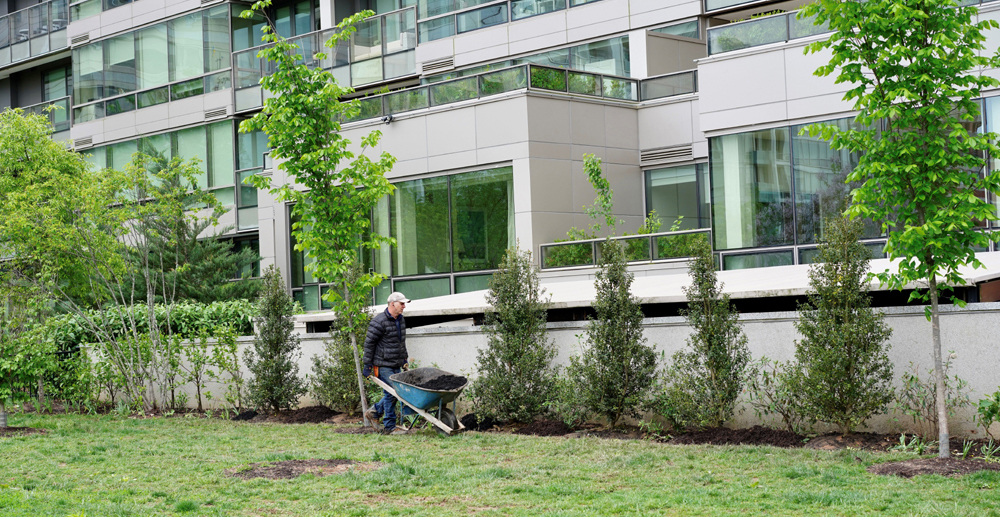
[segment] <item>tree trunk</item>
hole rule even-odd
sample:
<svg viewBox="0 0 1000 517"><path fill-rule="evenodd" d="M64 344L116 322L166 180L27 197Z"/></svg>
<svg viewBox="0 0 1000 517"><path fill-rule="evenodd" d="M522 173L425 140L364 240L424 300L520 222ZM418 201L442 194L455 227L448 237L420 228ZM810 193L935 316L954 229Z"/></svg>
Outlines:
<svg viewBox="0 0 1000 517"><path fill-rule="evenodd" d="M4 429L8 427L8 422L6 410L5 406L5 402L0 398L0 429Z"/></svg>
<svg viewBox="0 0 1000 517"><path fill-rule="evenodd" d="M350 320L351 326L349 329L352 351L355 363L362 408L363 422L363 427L371 427L374 425L368 419L367 413L368 407L363 375L359 356L357 346L356 334L353 328L354 319ZM345 302L350 302L350 294L345 281L344 290Z"/></svg>
<svg viewBox="0 0 1000 517"><path fill-rule="evenodd" d="M37 389L38 409L41 413L41 408L45 405L45 401L44 380L40 377L37 382Z"/></svg>
<svg viewBox="0 0 1000 517"><path fill-rule="evenodd" d="M938 458L950 458L950 441L946 400L946 391L944 365L942 354L940 331L938 294L936 276L932 275L929 282L930 287L932 334L934 367L936 390L936 404L938 416L939 448Z"/></svg>

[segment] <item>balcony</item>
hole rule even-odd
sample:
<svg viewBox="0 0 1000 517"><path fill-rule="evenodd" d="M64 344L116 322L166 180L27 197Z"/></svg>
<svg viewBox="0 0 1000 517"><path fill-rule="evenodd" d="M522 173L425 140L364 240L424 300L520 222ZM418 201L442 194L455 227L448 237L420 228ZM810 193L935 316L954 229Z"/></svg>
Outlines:
<svg viewBox="0 0 1000 517"><path fill-rule="evenodd" d="M24 61L68 48L67 33L66 28L68 24L68 0L52 0L0 17L0 67Z"/></svg>
<svg viewBox="0 0 1000 517"><path fill-rule="evenodd" d="M784 42L830 32L826 24L815 25L813 18L797 18L799 11L788 12L736 22L708 29L708 56L775 43Z"/></svg>
<svg viewBox="0 0 1000 517"><path fill-rule="evenodd" d="M70 105L70 96L60 98L28 106L21 109L26 114L36 114L47 117L52 125L55 133L61 132L70 129L71 124ZM47 111L45 109L51 106L55 106L55 108Z"/></svg>
<svg viewBox="0 0 1000 517"><path fill-rule="evenodd" d="M326 48L325 43L335 34L334 30L319 31L287 40L299 47L298 54L302 56L305 64L311 68L321 68L331 70L338 83L346 86L359 87L416 75L415 49L416 45L415 18L415 9L412 7L370 18L360 25L350 41L340 41L335 48ZM258 52L268 46L260 46L233 53L233 80L236 87L236 112L261 108L264 96L259 84L262 77L273 72L274 64L265 59L257 57ZM326 57L318 61L314 54L323 52Z"/></svg>
<svg viewBox="0 0 1000 517"><path fill-rule="evenodd" d="M696 71L687 71L643 80L535 65L520 65L512 67L465 77L363 98L359 100L359 112L344 123L377 118L422 109L476 99L523 89L543 92L562 93L619 102L637 103L641 100L650 100L697 92Z"/></svg>
<svg viewBox="0 0 1000 517"><path fill-rule="evenodd" d="M611 238L624 246L627 262L643 262L677 260L686 260L694 255L698 243L711 243L711 229L700 229ZM542 270L549 269L585 266L594 266L600 264L604 238L587 240L546 244L540 245L541 266Z"/></svg>

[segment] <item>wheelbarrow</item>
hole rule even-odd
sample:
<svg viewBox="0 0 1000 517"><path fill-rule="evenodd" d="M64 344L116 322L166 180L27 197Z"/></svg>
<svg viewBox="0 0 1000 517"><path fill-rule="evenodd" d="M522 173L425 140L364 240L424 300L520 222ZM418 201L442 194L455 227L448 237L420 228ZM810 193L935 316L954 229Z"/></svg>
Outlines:
<svg viewBox="0 0 1000 517"><path fill-rule="evenodd" d="M391 386L374 376L368 378L374 382L436 427L439 433L450 436L466 429L457 419L454 410L457 405L456 400L468 383L451 390L431 390L418 386L427 383L443 375L454 375L439 369L430 367L425 367L406 371L390 376ZM437 408L437 418L428 412ZM446 407L447 403L452 403L452 410Z"/></svg>

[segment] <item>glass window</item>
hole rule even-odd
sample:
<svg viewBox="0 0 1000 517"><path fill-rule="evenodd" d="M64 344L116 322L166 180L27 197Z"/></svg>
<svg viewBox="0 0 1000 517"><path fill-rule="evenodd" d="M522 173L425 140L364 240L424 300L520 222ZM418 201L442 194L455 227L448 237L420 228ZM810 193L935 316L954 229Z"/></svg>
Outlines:
<svg viewBox="0 0 1000 517"><path fill-rule="evenodd" d="M515 60L514 64L536 64L561 68L568 68L570 64L570 49L560 49L524 57Z"/></svg>
<svg viewBox="0 0 1000 517"><path fill-rule="evenodd" d="M167 84L169 80L168 67L164 66L168 59L168 40L166 24L158 24L136 32L136 45L137 49L136 60L136 65L138 81L138 88L143 89Z"/></svg>
<svg viewBox="0 0 1000 517"><path fill-rule="evenodd" d="M455 276L455 294L489 289L489 282L492 277L492 274L486 274L482 275L475 275Z"/></svg>
<svg viewBox="0 0 1000 517"><path fill-rule="evenodd" d="M197 12L172 20L168 22L169 32L169 81L177 81L204 74L204 47L202 23L202 12Z"/></svg>
<svg viewBox="0 0 1000 517"><path fill-rule="evenodd" d="M17 11L8 17L11 26L12 46L12 61L19 61L30 57L29 40L30 31L28 15L26 11Z"/></svg>
<svg viewBox="0 0 1000 517"><path fill-rule="evenodd" d="M645 171L646 191L646 212L655 211L662 221L661 231L667 231L676 221L680 222L679 230L706 228L710 226L709 212L711 207L708 187L707 164L694 164L682 166Z"/></svg>
<svg viewBox="0 0 1000 517"><path fill-rule="evenodd" d="M789 138L789 131L787 127L724 136L710 139L712 200L715 249L720 250L787 244L792 244L794 239Z"/></svg>
<svg viewBox="0 0 1000 517"><path fill-rule="evenodd" d="M456 0L417 0L417 9L419 18L426 18L453 11L457 9Z"/></svg>
<svg viewBox="0 0 1000 517"><path fill-rule="evenodd" d="M112 100L108 100L105 104L105 110L106 116L110 116L118 114L132 111L136 109L135 95L127 95L129 96L120 97Z"/></svg>
<svg viewBox="0 0 1000 517"><path fill-rule="evenodd" d="M441 296L445 296L451 294L450 277L414 280L398 280L394 282L394 290L405 293L408 298L412 300L417 300Z"/></svg>
<svg viewBox="0 0 1000 517"><path fill-rule="evenodd" d="M100 170L107 167L106 156L107 156L105 147L100 147L98 148L94 148L83 154L83 159L88 163L96 170Z"/></svg>
<svg viewBox="0 0 1000 517"><path fill-rule="evenodd" d="M44 4L34 6L28 9L29 14L31 33L30 54L35 56L49 51L49 40L48 36L49 20L48 22L49 14L48 4Z"/></svg>
<svg viewBox="0 0 1000 517"><path fill-rule="evenodd" d="M74 83L74 104L82 104L94 101L103 97L103 45L101 41L93 44L87 45L73 51Z"/></svg>
<svg viewBox="0 0 1000 517"><path fill-rule="evenodd" d="M622 37L575 46L571 50L571 68L591 72L606 74L626 76L630 76L630 62L628 36Z"/></svg>
<svg viewBox="0 0 1000 517"><path fill-rule="evenodd" d="M173 148L173 156L178 157L185 162L196 159L199 172L196 178L197 184L200 189L206 189L211 186L208 182L207 165L208 154L207 150L206 131L204 126L182 129L174 133L175 137Z"/></svg>
<svg viewBox="0 0 1000 517"><path fill-rule="evenodd" d="M234 179L233 127L231 122L224 121L211 124L208 128L210 142L209 165L211 174L210 185L214 187L233 185Z"/></svg>
<svg viewBox="0 0 1000 517"><path fill-rule="evenodd" d="M419 31L419 38L420 42L427 42L448 37L455 35L455 20L453 16L448 16L424 22L421 22L418 27Z"/></svg>
<svg viewBox="0 0 1000 517"><path fill-rule="evenodd" d="M92 16L100 14L102 10L101 0L88 0L86 1L75 5L71 7L71 12L72 20L75 21L83 19Z"/></svg>
<svg viewBox="0 0 1000 517"><path fill-rule="evenodd" d="M262 44L263 28L266 24L263 16L259 14L255 14L253 18L249 19L240 18L239 14L246 9L243 5L233 5L231 18L232 28L232 38L233 52L235 52L249 48L258 46Z"/></svg>
<svg viewBox="0 0 1000 517"><path fill-rule="evenodd" d="M268 150L268 142L267 135L263 132L259 131L255 131L250 133L239 133L237 141L239 155L237 164L239 170L246 169L264 167L264 162L263 156Z"/></svg>
<svg viewBox="0 0 1000 517"><path fill-rule="evenodd" d="M457 22L458 32L462 33L499 24L507 23L507 4L499 4L490 6L480 9L462 13L457 15Z"/></svg>
<svg viewBox="0 0 1000 517"><path fill-rule="evenodd" d="M230 68L231 51L230 46L229 10L227 6L223 5L211 9L206 12L204 38L205 65L204 73Z"/></svg>
<svg viewBox="0 0 1000 517"><path fill-rule="evenodd" d="M448 177L437 177L399 183L395 192L391 197L391 232L397 243L394 249L393 274L398 276L451 272L448 224Z"/></svg>
<svg viewBox="0 0 1000 517"><path fill-rule="evenodd" d="M200 78L175 84L170 87L171 95L171 100L177 100L203 94L204 92L204 79Z"/></svg>
<svg viewBox="0 0 1000 517"><path fill-rule="evenodd" d="M275 32L280 36L284 38L289 38L293 36L292 31L292 6L287 6L276 9L275 20Z"/></svg>
<svg viewBox="0 0 1000 517"><path fill-rule="evenodd" d="M730 270L793 265L794 259L792 250L785 251L747 254L729 255L723 255L723 270Z"/></svg>
<svg viewBox="0 0 1000 517"><path fill-rule="evenodd" d="M300 1L295 5L294 26L295 35L303 35L312 32L311 14L312 8L311 1Z"/></svg>
<svg viewBox="0 0 1000 517"><path fill-rule="evenodd" d="M415 48L416 44L416 26L414 10L408 10L385 16L385 53L393 53Z"/></svg>
<svg viewBox="0 0 1000 517"><path fill-rule="evenodd" d="M158 89L137 93L137 103L139 108L143 108L167 102L169 99L169 87L164 87Z"/></svg>
<svg viewBox="0 0 1000 517"><path fill-rule="evenodd" d="M170 132L164 134L149 136L139 140L139 151L147 155L152 158L157 162L166 163L170 161L172 157L172 140Z"/></svg>
<svg viewBox="0 0 1000 517"><path fill-rule="evenodd" d="M456 175L451 177L451 216L454 271L466 271L496 268L505 251L515 243L512 168L505 167Z"/></svg>
<svg viewBox="0 0 1000 517"><path fill-rule="evenodd" d="M857 166L859 156L847 150L834 150L830 148L829 142L818 137L798 134L806 125L800 125L791 127L793 165L795 184L796 237L798 244L808 244L820 242L824 235L824 229L830 217L838 217L849 205L852 186L846 183L847 176ZM851 129L856 127L852 119L841 119L831 122L843 130ZM877 237L880 231L875 224L868 223L863 238Z"/></svg>
<svg viewBox="0 0 1000 517"><path fill-rule="evenodd" d="M380 56L381 54L381 27L379 18L375 18L358 24L357 31L352 37L352 61L355 62Z"/></svg>
<svg viewBox="0 0 1000 517"><path fill-rule="evenodd" d="M133 156L137 151L137 145L138 141L133 140L126 142L118 143L107 147L108 155L107 157L108 167L118 170L124 169L131 161Z"/></svg>
<svg viewBox="0 0 1000 517"><path fill-rule="evenodd" d="M68 96L70 93L69 81L71 80L70 70L66 67L60 67L45 72L43 80L44 84L43 100L48 101Z"/></svg>
<svg viewBox="0 0 1000 517"><path fill-rule="evenodd" d="M390 79L403 76L416 74L415 51L408 51L406 52L389 55L383 58L384 74L384 79Z"/></svg>
<svg viewBox="0 0 1000 517"><path fill-rule="evenodd" d="M517 20L566 8L566 0L514 0L511 4L511 20Z"/></svg>
<svg viewBox="0 0 1000 517"><path fill-rule="evenodd" d="M383 79L382 61L381 57L360 62L351 63L351 80L352 86L358 86L380 81Z"/></svg>
<svg viewBox="0 0 1000 517"><path fill-rule="evenodd" d="M73 113L73 118L76 123L83 123L99 119L104 117L104 102L74 108Z"/></svg>
<svg viewBox="0 0 1000 517"><path fill-rule="evenodd" d="M105 83L104 96L111 96L136 90L136 72L135 45L133 33L127 33L104 41L104 57Z"/></svg>
<svg viewBox="0 0 1000 517"><path fill-rule="evenodd" d="M205 77L205 92L213 92L228 89L232 87L232 75L227 71L208 76Z"/></svg>

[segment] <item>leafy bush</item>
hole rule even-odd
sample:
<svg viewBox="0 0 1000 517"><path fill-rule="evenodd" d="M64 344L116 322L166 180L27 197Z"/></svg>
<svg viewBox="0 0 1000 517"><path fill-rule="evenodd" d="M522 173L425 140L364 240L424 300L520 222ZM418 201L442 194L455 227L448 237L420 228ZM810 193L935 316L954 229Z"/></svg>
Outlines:
<svg viewBox="0 0 1000 517"><path fill-rule="evenodd" d="M429 88L431 101L431 105L435 106L477 98L478 94L478 85L476 76L444 83L433 84Z"/></svg>
<svg viewBox="0 0 1000 517"><path fill-rule="evenodd" d="M554 69L530 66L530 83L532 87L537 88L555 91L567 91L566 74L565 70Z"/></svg>
<svg viewBox="0 0 1000 517"><path fill-rule="evenodd" d="M749 406L753 408L758 419L768 416L775 415L780 416L787 429L794 433L802 433L809 430L803 417L799 400L799 394L790 387L789 378L795 365L790 362L772 361L763 356L759 361L748 364L745 389L747 393Z"/></svg>
<svg viewBox="0 0 1000 517"><path fill-rule="evenodd" d="M556 373L551 394L544 404L546 411L551 415L564 423L567 427L574 429L586 422L591 413L587 406L583 393L578 389L585 381L579 376L583 369L578 357L570 357L570 367L566 369L565 374Z"/></svg>
<svg viewBox="0 0 1000 517"><path fill-rule="evenodd" d="M330 338L324 341L325 354L313 356L312 374L310 378L310 392L319 403L329 408L352 415L356 414L359 410L361 402L354 353L348 329L342 320L338 318L331 323ZM363 344L367 328L366 322L360 322L357 328L356 342ZM377 394L382 392L378 390L371 390Z"/></svg>
<svg viewBox="0 0 1000 517"><path fill-rule="evenodd" d="M926 438L934 437L938 430L938 415L936 403L937 389L933 368L928 370L928 378L922 379L919 375L919 367L911 362L909 371L902 375L902 386L897 393L893 409L899 413L911 417L918 430L918 434ZM948 376L952 360L955 356L954 352L950 352L943 369L945 384L945 404L948 417L954 416L958 409L971 406L968 383L957 375Z"/></svg>
<svg viewBox="0 0 1000 517"><path fill-rule="evenodd" d="M836 424L843 434L848 434L872 416L882 413L893 399L893 371L888 352L891 329L885 324L883 315L871 310L867 274L871 251L858 241L863 231L862 221L839 216L830 220L825 233L827 241L819 246L818 263L811 266L809 271L811 292L806 303L800 306L800 317L795 326L803 338L796 342L796 365L789 379L792 391L800 394L799 403L804 416L808 419Z"/></svg>
<svg viewBox="0 0 1000 517"><path fill-rule="evenodd" d="M604 416L613 427L622 416L637 416L647 398L656 375L656 354L643 335L641 304L629 291L634 277L628 270L623 247L613 240L604 244L605 251L600 269L596 274L596 295L593 306L597 316L590 321L586 334L584 351L578 363L570 365L570 375L576 377L582 383L577 387L588 410Z"/></svg>
<svg viewBox="0 0 1000 517"><path fill-rule="evenodd" d="M694 285L684 288L688 301L688 309L680 311L694 331L687 340L690 351L680 350L673 355L672 364L665 372L653 408L679 428L699 428L720 426L733 415L737 398L742 390L745 367L749 361L747 343L737 312L717 280L714 260L707 243L700 247L689 272Z"/></svg>
<svg viewBox="0 0 1000 517"><path fill-rule="evenodd" d="M480 86L480 96L492 95L526 87L527 83L524 66L479 76Z"/></svg>
<svg viewBox="0 0 1000 517"><path fill-rule="evenodd" d="M994 422L1000 421L1000 389L998 391L979 401L977 405L977 411L979 423L983 426L987 434L991 439L995 438L990 431L990 428Z"/></svg>
<svg viewBox="0 0 1000 517"><path fill-rule="evenodd" d="M299 337L294 331L292 316L294 307L292 298L288 295L278 270L272 265L265 272L255 319L257 329L252 347L245 352L245 360L252 376L248 383L248 399L255 408L265 411L272 410L276 412L282 409L295 407L300 396L307 392L304 382L298 377Z"/></svg>
<svg viewBox="0 0 1000 517"><path fill-rule="evenodd" d="M503 420L527 422L543 412L543 404L553 389L553 371L551 362L555 355L555 348L546 336L546 317L547 301L542 299L543 295L529 251L520 251L517 247L508 249L491 279L486 299L491 308L486 312L483 329L488 339L487 346L477 352L477 366L478 374L473 383L473 402L476 414Z"/></svg>

